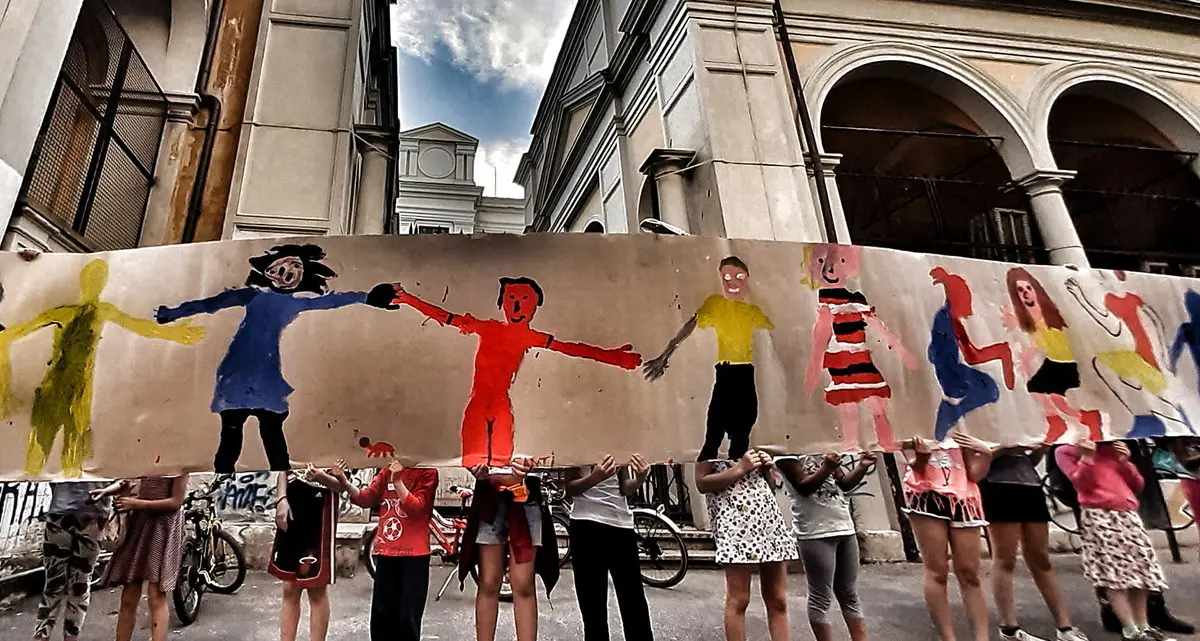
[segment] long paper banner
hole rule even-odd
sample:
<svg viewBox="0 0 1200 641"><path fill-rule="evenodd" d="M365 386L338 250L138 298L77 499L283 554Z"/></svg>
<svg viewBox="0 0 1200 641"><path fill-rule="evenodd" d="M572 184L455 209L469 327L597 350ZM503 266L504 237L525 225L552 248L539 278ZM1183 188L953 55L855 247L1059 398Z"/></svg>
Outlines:
<svg viewBox="0 0 1200 641"><path fill-rule="evenodd" d="M1006 264L847 246L643 236L554 235L548 236L357 237L238 241L89 255L0 256L0 408L3 412L0 474L4 479L159 474L187 471L278 468L301 462L369 464L392 455L429 465L502 464L515 454L551 457L558 464L583 464L604 453L663 461L737 455L751 443L793 453L890 447L910 436L944 439L956 427L991 442L1018 444L1078 438L1193 434L1200 423L1200 281L1179 278Z"/></svg>

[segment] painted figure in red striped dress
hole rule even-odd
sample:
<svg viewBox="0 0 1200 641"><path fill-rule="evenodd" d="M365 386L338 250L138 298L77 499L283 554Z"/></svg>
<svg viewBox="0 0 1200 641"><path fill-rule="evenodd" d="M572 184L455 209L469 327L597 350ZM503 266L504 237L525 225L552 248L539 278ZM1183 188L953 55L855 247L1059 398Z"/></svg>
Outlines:
<svg viewBox="0 0 1200 641"><path fill-rule="evenodd" d="M918 362L916 356L902 345L899 340L876 315L865 296L848 283L859 275L861 264L859 247L844 245L809 245L805 250L806 283L818 292L817 318L813 330L813 345L807 371L805 389L807 395L815 391L822 369L829 373L829 382L825 389L826 403L837 407L843 435L843 449L847 452L860 451L859 416L860 406L867 409L880 445L886 452L898 449L887 412L891 389L872 360L872 353L866 342L868 327L896 352L908 370L916 369Z"/></svg>

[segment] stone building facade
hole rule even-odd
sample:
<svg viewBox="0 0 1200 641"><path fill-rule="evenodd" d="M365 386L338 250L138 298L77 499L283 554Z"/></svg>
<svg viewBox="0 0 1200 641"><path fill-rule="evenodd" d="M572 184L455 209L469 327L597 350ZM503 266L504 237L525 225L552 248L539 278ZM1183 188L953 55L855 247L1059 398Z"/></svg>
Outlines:
<svg viewBox="0 0 1200 641"><path fill-rule="evenodd" d="M524 201L520 199L483 196L484 188L476 183L475 161L479 140L440 122L400 132L399 175L399 194L396 204L397 234L424 234L523 233L525 228Z"/></svg>
<svg viewBox="0 0 1200 641"><path fill-rule="evenodd" d="M2 247L63 251L93 251L185 242L262 236L382 233L393 225L398 130L396 52L391 43L389 0L4 0L0 32L0 220L6 230Z"/></svg>
<svg viewBox="0 0 1200 641"><path fill-rule="evenodd" d="M1180 0L1014 0L579 0L533 126L533 138L515 177L526 192L526 221L532 231L668 232L739 238L842 242L986 259L1200 275L1200 80L1200 5ZM894 534L899 522L891 501L858 511L862 530ZM877 497L889 494L883 475L870 491ZM804 115L810 118L812 134L804 132Z"/></svg>

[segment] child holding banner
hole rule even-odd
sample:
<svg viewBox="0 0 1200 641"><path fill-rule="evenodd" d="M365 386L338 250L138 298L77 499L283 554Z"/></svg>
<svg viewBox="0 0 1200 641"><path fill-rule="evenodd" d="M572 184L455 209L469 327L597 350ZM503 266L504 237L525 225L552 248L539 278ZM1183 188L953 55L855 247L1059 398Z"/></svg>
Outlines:
<svg viewBox="0 0 1200 641"><path fill-rule="evenodd" d="M726 581L726 594L724 610L724 628L726 641L746 641L745 613L749 605L751 577L755 568L759 570L760 590L766 608L770 641L789 641L790 635L786 588L787 563L797 559L797 547L780 510L773 491L772 457L761 450L751 449L736 461L721 460L697 463L696 484L699 491L705 494L716 549L716 562L723 567Z"/></svg>
<svg viewBox="0 0 1200 641"><path fill-rule="evenodd" d="M478 586L475 605L476 641L494 641L499 611L499 598L506 567L513 594L513 608L517 641L534 641L537 636L538 612L535 576L541 576L549 596L559 577L557 541L552 519L542 499L540 479L531 473L532 462L522 459L514 459L509 470L478 465L469 469L477 480L463 538L459 561L460 588L464 585L467 575L476 569Z"/></svg>
<svg viewBox="0 0 1200 641"><path fill-rule="evenodd" d="M298 472L280 472L277 477L276 532L268 572L284 582L281 609L281 641L295 641L301 614L301 595L307 590L310 609L310 641L325 641L330 617L328 588L335 580L333 550L337 516L337 494L341 489L342 461L338 461L331 474L309 465L306 470Z"/></svg>
<svg viewBox="0 0 1200 641"><path fill-rule="evenodd" d="M380 510L379 523L371 553L375 555L377 568L372 596L370 629L372 641L420 641L421 626L428 590L430 559L429 525L439 478L438 470L431 468L407 468L394 459L387 467L380 470L367 488L360 490L349 481L340 462L334 471L352 503L361 507Z"/></svg>
<svg viewBox="0 0 1200 641"><path fill-rule="evenodd" d="M117 511L128 513L120 545L113 556L100 582L109 585L123 585L116 629L116 641L130 641L133 635L144 584L151 611L151 641L166 641L169 613L166 595L176 587L182 560L183 520L181 511L188 480L187 474L174 477L146 477L141 479L135 496L125 495L131 484L123 481L97 493L97 500L109 493L120 492L114 502Z"/></svg>
<svg viewBox="0 0 1200 641"><path fill-rule="evenodd" d="M987 475L992 450L987 444L956 431L953 437L959 448L932 450L929 442L918 437L904 443L902 450L909 464L904 480L906 512L910 519L925 566L924 590L926 604L940 640L954 641L955 635L951 616L947 582L952 562L976 641L989 641L988 609L980 578L981 530L986 524L978 482Z"/></svg>
<svg viewBox="0 0 1200 641"><path fill-rule="evenodd" d="M1085 437L1076 444L1060 447L1055 453L1056 462L1074 485L1080 504L1080 528L1083 545L1083 563L1085 576L1097 587L1105 590L1114 612L1123 626L1122 637L1130 641L1162 641L1169 638L1148 624L1147 609L1148 593L1160 591L1166 587L1164 576L1149 536L1138 513L1138 494L1144 482L1139 470L1131 461L1129 447L1120 442L1098 444Z"/></svg>

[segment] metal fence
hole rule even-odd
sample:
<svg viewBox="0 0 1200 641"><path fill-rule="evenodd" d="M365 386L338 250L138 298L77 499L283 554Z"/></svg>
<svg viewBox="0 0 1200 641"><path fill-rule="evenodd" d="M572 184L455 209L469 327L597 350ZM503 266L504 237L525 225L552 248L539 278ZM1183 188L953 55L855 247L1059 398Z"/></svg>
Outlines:
<svg viewBox="0 0 1200 641"><path fill-rule="evenodd" d="M19 203L54 222L91 250L111 250L135 247L138 243L167 112L167 99L124 29L104 0L85 0L41 131L36 142Z"/></svg>

